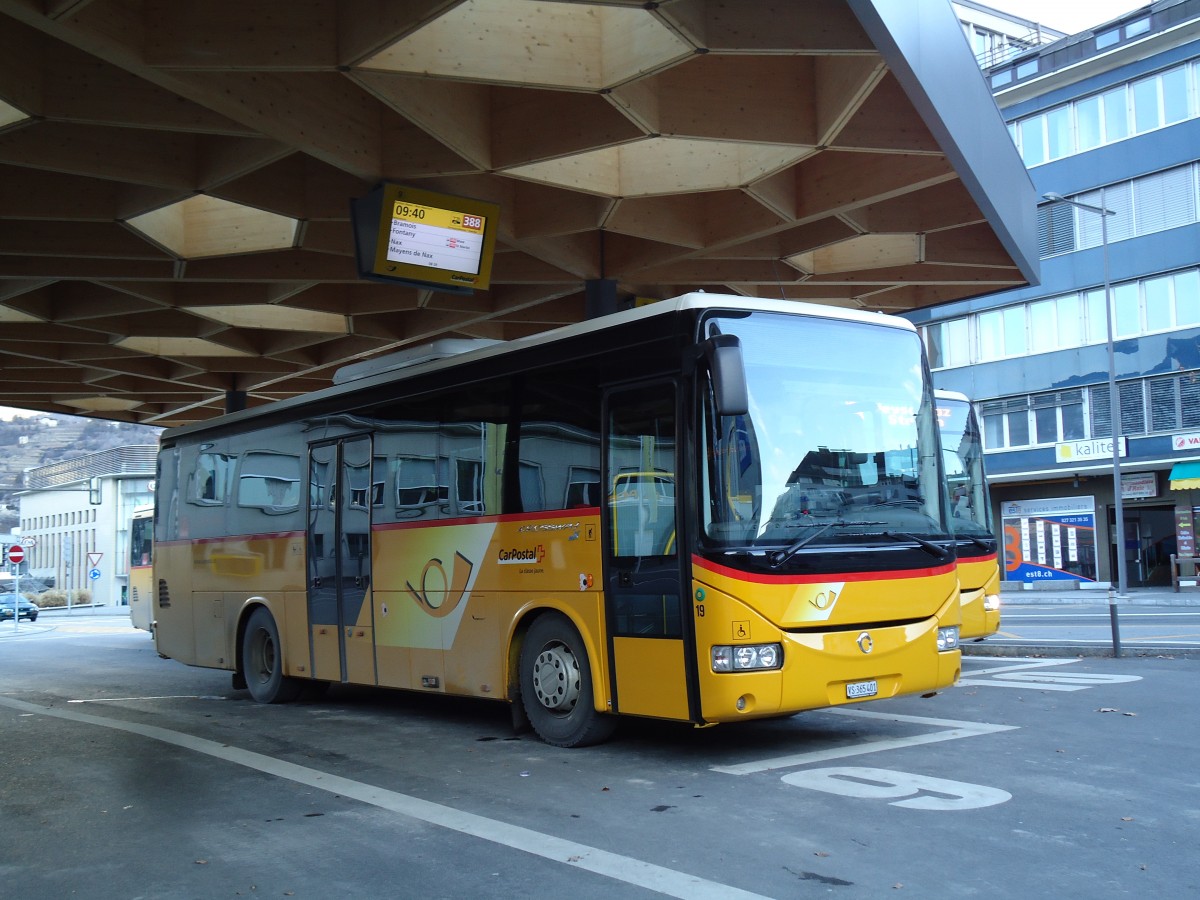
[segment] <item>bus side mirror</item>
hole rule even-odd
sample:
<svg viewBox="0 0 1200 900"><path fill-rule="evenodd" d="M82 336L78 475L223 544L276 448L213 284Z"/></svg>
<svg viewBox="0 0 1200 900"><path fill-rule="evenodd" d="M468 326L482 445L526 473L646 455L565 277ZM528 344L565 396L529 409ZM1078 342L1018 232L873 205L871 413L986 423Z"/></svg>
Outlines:
<svg viewBox="0 0 1200 900"><path fill-rule="evenodd" d="M739 339L734 335L717 335L705 342L702 346L711 376L717 413L722 416L738 416L748 414L748 391L746 383L743 354Z"/></svg>

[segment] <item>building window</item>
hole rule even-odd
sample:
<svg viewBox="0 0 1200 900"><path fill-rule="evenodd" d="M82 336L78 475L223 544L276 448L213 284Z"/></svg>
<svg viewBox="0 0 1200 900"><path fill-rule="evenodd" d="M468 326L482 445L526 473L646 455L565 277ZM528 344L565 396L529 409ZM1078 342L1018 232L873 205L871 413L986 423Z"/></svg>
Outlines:
<svg viewBox="0 0 1200 900"><path fill-rule="evenodd" d="M1047 155L1045 145L1046 119L1044 115L1023 120L1018 123L1018 134L1022 158L1027 168L1039 165L1047 161Z"/></svg>
<svg viewBox="0 0 1200 900"><path fill-rule="evenodd" d="M971 361L968 319L964 317L933 324L925 329L927 349L931 368L947 368L968 365Z"/></svg>
<svg viewBox="0 0 1200 900"><path fill-rule="evenodd" d="M1066 391L1001 399L980 404L984 427L984 439L987 450L1013 449L1034 445L1052 445L1059 442L1084 439L1087 435L1083 388Z"/></svg>
<svg viewBox="0 0 1200 900"><path fill-rule="evenodd" d="M977 318L980 348L979 362L1026 355L1028 351L1026 316L1026 306L1020 305L980 313Z"/></svg>
<svg viewBox="0 0 1200 900"><path fill-rule="evenodd" d="M1097 34L1095 38L1096 48L1100 50L1113 46L1119 42L1120 38L1120 29L1118 28Z"/></svg>
<svg viewBox="0 0 1200 900"><path fill-rule="evenodd" d="M1075 209L1066 203L1049 203L1038 207L1038 223L1040 255L1045 257L1073 251L1075 247Z"/></svg>
<svg viewBox="0 0 1200 900"><path fill-rule="evenodd" d="M1150 30L1151 21L1149 17L1146 17L1130 22L1125 25L1125 32L1126 38L1131 38L1146 33Z"/></svg>
<svg viewBox="0 0 1200 900"><path fill-rule="evenodd" d="M1134 121L1135 133L1142 133L1160 127L1162 120L1159 98L1159 79L1153 76L1133 83L1132 88L1132 94L1134 106Z"/></svg>
<svg viewBox="0 0 1200 900"><path fill-rule="evenodd" d="M1037 395L1031 398L1034 421L1034 444L1051 444L1067 441L1084 439L1086 431L1083 410L1083 390L1076 390Z"/></svg>
<svg viewBox="0 0 1200 900"><path fill-rule="evenodd" d="M1138 285L1134 282L1117 285L1112 287L1112 296L1114 329L1115 337L1119 338L1135 336L1141 333L1142 329Z"/></svg>
<svg viewBox="0 0 1200 900"><path fill-rule="evenodd" d="M1183 121L1200 113L1189 86L1199 65L1190 62L1017 120L1010 124L1010 131L1027 168ZM997 80L1001 72L992 76L993 88L1002 84ZM1004 83L1011 81L1012 71L1006 70ZM1109 33L1117 36L1118 29Z"/></svg>
<svg viewBox="0 0 1200 900"><path fill-rule="evenodd" d="M1163 120L1164 124L1172 124L1188 118L1190 114L1188 90L1188 68L1180 66L1162 74L1161 79Z"/></svg>
<svg viewBox="0 0 1200 900"><path fill-rule="evenodd" d="M992 401L981 405L984 428L984 441L986 449L1001 449L1027 446L1030 442L1028 397L1018 397L1005 400Z"/></svg>
<svg viewBox="0 0 1200 900"><path fill-rule="evenodd" d="M1147 383L1149 399L1149 431L1154 432L1168 432L1200 428L1200 372L1192 372L1150 379Z"/></svg>
<svg viewBox="0 0 1200 900"><path fill-rule="evenodd" d="M1077 149L1080 153L1100 145L1103 141L1100 97L1097 95L1075 103Z"/></svg>
<svg viewBox="0 0 1200 900"><path fill-rule="evenodd" d="M1146 433L1145 382L1140 380L1117 383L1117 388L1119 401L1120 435L1138 435ZM1099 437L1106 437L1112 435L1112 424L1108 384L1090 387L1090 405L1092 435Z"/></svg>
<svg viewBox="0 0 1200 900"><path fill-rule="evenodd" d="M1102 246L1105 229L1109 243L1193 224L1198 221L1197 184L1200 167L1189 164L1074 195L1073 200L1113 212L1102 224L1100 214L1061 203L1042 204L1038 209L1039 252L1043 258L1063 253Z"/></svg>
<svg viewBox="0 0 1200 900"><path fill-rule="evenodd" d="M1108 314L1103 286L1080 292L1042 299L921 326L932 369L942 369L1104 343L1107 339ZM1200 268L1111 285L1115 337L1123 339L1200 325Z"/></svg>

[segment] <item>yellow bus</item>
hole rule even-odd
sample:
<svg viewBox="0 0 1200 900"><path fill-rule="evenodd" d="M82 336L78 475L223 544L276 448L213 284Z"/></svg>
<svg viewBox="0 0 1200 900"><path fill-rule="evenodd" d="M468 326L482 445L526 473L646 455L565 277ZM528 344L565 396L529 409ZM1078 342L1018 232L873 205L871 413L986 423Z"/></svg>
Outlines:
<svg viewBox="0 0 1200 900"><path fill-rule="evenodd" d="M351 683L494 699L512 704L514 721L556 746L580 746L606 739L621 714L708 725L946 688L959 678L961 615L932 388L920 341L910 323L896 318L788 302L694 293L509 343L441 342L343 368L327 389L163 433L156 492L155 636L159 653L184 663L233 670L233 683L264 703L294 699L307 684Z"/></svg>
<svg viewBox="0 0 1200 900"><path fill-rule="evenodd" d="M981 433L973 407L965 394L937 389L936 398L951 508L950 521L958 542L957 561L962 609L961 639L980 640L998 632L1000 624L1000 576L997 538L994 532L992 511L985 470Z"/></svg>
<svg viewBox="0 0 1200 900"><path fill-rule="evenodd" d="M151 601L153 580L152 574L153 550L153 504L135 507L131 515L128 570L128 597L132 626L153 633L153 605Z"/></svg>

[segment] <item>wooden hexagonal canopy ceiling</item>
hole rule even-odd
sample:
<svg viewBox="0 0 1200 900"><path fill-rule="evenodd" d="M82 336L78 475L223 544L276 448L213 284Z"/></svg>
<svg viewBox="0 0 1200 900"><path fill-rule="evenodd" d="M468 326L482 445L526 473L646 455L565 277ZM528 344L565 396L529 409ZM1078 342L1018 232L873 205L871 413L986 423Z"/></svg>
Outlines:
<svg viewBox="0 0 1200 900"><path fill-rule="evenodd" d="M1032 191L946 0L297 0L251 3L229 0L0 0L0 404L161 425L187 424L220 415L232 398L251 406L325 387L339 365L441 337L517 338L578 321L598 309L588 296L617 305L697 290L800 300L881 311L901 311L1022 285L1036 278ZM467 296L359 279L349 205L384 181L493 202L501 209L491 287Z"/></svg>

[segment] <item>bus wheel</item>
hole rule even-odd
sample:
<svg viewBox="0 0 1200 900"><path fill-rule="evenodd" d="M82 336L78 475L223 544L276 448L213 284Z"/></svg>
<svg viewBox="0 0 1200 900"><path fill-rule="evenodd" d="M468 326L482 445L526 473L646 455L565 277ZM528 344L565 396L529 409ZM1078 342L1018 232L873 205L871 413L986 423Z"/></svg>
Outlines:
<svg viewBox="0 0 1200 900"><path fill-rule="evenodd" d="M281 703L293 701L300 695L304 682L284 675L282 671L281 647L277 625L270 611L264 607L257 607L249 618L243 638L242 662L247 686L253 698L260 703Z"/></svg>
<svg viewBox="0 0 1200 900"><path fill-rule="evenodd" d="M604 741L612 734L616 723L615 717L597 712L593 707L591 673L582 640L573 625L562 614L546 613L536 619L525 636L520 657L520 675L522 702L535 731L548 744L566 748L586 746Z"/></svg>

